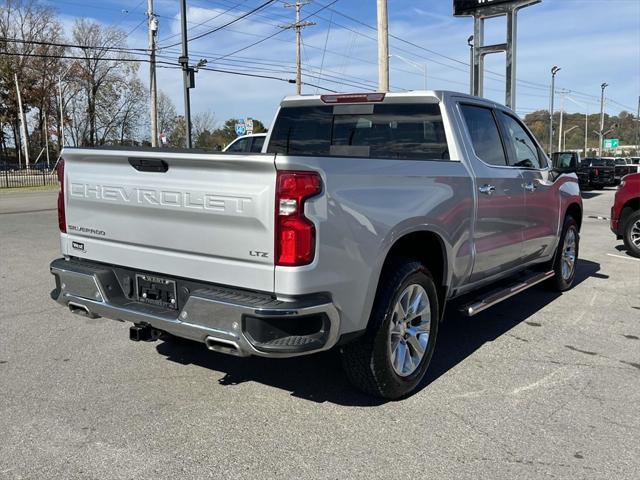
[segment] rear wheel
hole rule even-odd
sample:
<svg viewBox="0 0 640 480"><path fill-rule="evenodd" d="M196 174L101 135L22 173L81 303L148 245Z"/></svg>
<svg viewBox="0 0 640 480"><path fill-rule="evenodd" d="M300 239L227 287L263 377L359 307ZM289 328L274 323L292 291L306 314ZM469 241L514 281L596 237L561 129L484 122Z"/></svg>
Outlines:
<svg viewBox="0 0 640 480"><path fill-rule="evenodd" d="M636 257L640 258L640 210L631 214L626 220L624 225L623 238L626 247L629 253Z"/></svg>
<svg viewBox="0 0 640 480"><path fill-rule="evenodd" d="M388 399L397 399L410 393L415 389L426 373L435 347L439 320L439 307L436 287L431 275L422 263L406 259L394 261L383 275L366 334L356 341L343 347L342 354L343 365L348 378L354 386L366 393Z"/></svg>
<svg viewBox="0 0 640 480"><path fill-rule="evenodd" d="M571 289L575 280L579 249L579 240L580 240L577 223L573 217L568 215L565 219L559 244L554 259L553 268L555 275L550 282L554 289L562 292Z"/></svg>

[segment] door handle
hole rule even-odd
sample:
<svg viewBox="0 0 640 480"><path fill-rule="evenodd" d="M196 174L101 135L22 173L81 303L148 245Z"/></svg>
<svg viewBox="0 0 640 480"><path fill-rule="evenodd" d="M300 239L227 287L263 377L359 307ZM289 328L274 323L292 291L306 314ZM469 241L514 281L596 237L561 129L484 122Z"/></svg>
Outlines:
<svg viewBox="0 0 640 480"><path fill-rule="evenodd" d="M496 190L496 187L492 185L486 184L480 187L479 188L479 192L483 194L489 195L493 194Z"/></svg>
<svg viewBox="0 0 640 480"><path fill-rule="evenodd" d="M530 192L534 192L537 188L537 186L532 182L528 183L523 185L524 189Z"/></svg>

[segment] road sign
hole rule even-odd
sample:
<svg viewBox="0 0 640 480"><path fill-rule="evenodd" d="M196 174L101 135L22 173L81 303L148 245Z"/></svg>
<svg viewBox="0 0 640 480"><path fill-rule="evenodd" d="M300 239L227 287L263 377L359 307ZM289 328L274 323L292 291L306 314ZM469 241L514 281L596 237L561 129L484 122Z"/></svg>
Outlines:
<svg viewBox="0 0 640 480"><path fill-rule="evenodd" d="M236 123L235 127L235 131L237 135L237 136L241 136L245 135L247 131L246 124L244 120L245 119L241 119Z"/></svg>
<svg viewBox="0 0 640 480"><path fill-rule="evenodd" d="M605 139L604 142L604 148L607 149L617 149L619 146L619 139Z"/></svg>
<svg viewBox="0 0 640 480"><path fill-rule="evenodd" d="M254 130L253 119L251 118L247 118L246 121L246 134L248 135L252 135Z"/></svg>
<svg viewBox="0 0 640 480"><path fill-rule="evenodd" d="M485 10L495 5L512 3L513 4L523 4L528 2L521 0L453 0L454 16L464 16L471 15L480 10ZM540 3L538 2L532 1L531 3Z"/></svg>

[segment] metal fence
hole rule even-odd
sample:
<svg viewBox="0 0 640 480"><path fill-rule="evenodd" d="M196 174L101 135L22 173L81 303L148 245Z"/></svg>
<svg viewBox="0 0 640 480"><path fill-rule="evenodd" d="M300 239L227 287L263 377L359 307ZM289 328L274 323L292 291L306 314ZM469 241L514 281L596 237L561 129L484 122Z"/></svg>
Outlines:
<svg viewBox="0 0 640 480"><path fill-rule="evenodd" d="M37 169L25 170L10 170L0 171L0 188L40 187L50 185L57 185L58 181L57 172L53 170Z"/></svg>

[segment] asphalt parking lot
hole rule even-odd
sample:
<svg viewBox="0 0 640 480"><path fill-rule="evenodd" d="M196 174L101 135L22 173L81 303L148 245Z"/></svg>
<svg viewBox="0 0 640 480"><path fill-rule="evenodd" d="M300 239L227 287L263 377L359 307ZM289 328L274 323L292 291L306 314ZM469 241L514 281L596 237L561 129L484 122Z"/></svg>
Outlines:
<svg viewBox="0 0 640 480"><path fill-rule="evenodd" d="M449 310L430 371L421 391L405 400L385 403L362 396L349 387L334 352L293 360L240 359L209 352L202 345L185 342L132 343L128 339L128 325L104 319L88 320L71 314L48 297L54 283L47 266L59 254L55 192L0 193L0 301L0 478L262 478L347 478L520 479L524 478L609 479L638 479L640 470L640 260L629 257L609 230L607 219L615 190L586 192L577 287L561 296L537 287L469 320Z"/></svg>

